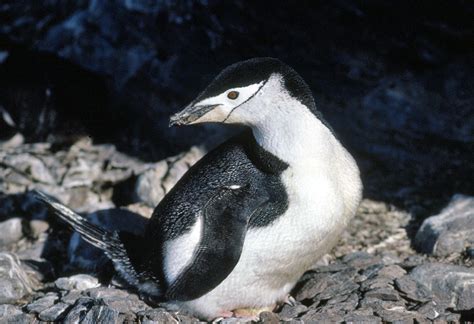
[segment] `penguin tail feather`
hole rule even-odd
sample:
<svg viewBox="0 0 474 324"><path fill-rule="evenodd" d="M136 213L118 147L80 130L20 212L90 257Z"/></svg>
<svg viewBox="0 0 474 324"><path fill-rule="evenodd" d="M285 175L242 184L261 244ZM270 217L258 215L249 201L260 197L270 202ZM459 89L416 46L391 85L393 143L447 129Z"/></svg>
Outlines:
<svg viewBox="0 0 474 324"><path fill-rule="evenodd" d="M132 286L139 287L140 285L139 275L133 266L118 232L109 232L90 222L85 218L76 213L67 207L55 201L43 193L38 191L34 191L35 198L52 208L58 217L70 225L73 229L79 233L84 240L96 247L104 251L107 256L113 263L115 268L126 281Z"/></svg>

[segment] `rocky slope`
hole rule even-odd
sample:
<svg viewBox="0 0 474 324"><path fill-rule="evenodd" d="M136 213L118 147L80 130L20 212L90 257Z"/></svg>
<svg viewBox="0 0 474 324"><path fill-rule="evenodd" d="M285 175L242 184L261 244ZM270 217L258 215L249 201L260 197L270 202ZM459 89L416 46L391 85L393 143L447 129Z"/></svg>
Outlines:
<svg viewBox="0 0 474 324"><path fill-rule="evenodd" d="M109 229L141 231L154 206L192 164L202 156L203 150L196 147L186 153L155 163L144 163L119 152L111 145L94 145L86 138L69 147L57 150L48 144L26 144L0 149L0 233L0 322L16 322L55 321L93 323L99 321L118 323L126 321L155 322L196 322L200 320L158 305L148 304L133 292L126 289L101 251L92 247L70 231L33 198L31 190L38 189L48 193L85 215L93 222ZM406 230L412 218L410 214L384 202L365 199L337 247L302 277L292 293L295 300L291 305L282 305L274 311L261 314L260 322L312 322L316 321L347 322L405 322L456 321L472 319L474 315L473 227L469 225L474 217L474 197L456 196L440 215L428 218L416 235L417 241L427 254L420 254L413 249ZM241 319L223 319L222 323L233 323Z"/></svg>

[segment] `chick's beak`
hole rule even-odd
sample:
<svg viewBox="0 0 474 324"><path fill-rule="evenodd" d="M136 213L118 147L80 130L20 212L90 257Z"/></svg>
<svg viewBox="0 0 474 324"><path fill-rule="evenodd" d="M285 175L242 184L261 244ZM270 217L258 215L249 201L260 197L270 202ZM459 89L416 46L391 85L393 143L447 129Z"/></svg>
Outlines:
<svg viewBox="0 0 474 324"><path fill-rule="evenodd" d="M192 103L186 107L181 111L171 116L169 126L180 125L186 125L191 123L215 108L220 105L216 104L212 105L195 105Z"/></svg>

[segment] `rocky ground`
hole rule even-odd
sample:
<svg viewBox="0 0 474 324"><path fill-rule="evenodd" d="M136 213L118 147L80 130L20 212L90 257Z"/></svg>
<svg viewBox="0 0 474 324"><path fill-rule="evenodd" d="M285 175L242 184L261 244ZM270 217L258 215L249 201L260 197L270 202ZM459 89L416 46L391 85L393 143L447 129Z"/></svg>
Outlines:
<svg viewBox="0 0 474 324"><path fill-rule="evenodd" d="M147 303L134 293L125 288L102 253L81 240L34 199L31 190L42 190L87 216L91 221L110 229L141 231L154 206L188 168L204 154L202 148L194 147L188 152L156 163L144 163L117 151L113 145L94 145L86 138L71 146L58 148L45 143L25 144L4 143L0 153L0 323L60 321L67 323L124 322L199 322L196 318ZM281 321L310 323L319 321L340 322L455 322L474 319L474 222L474 198L458 194L439 214L426 219L413 237L411 214L384 202L365 199L337 247L303 276L292 292L295 302L291 305L282 305L273 312L262 313L259 321L274 323ZM223 323L240 322L241 318L222 319Z"/></svg>
<svg viewBox="0 0 474 324"><path fill-rule="evenodd" d="M179 177L211 147L228 136L228 131L213 126L168 128L169 116L195 97L224 66L250 57L271 56L279 58L299 72L313 90L317 106L359 164L364 184L364 202L336 248L305 274L292 293L296 302L260 316L261 321L325 322L454 322L474 320L474 191L472 154L474 140L473 1L361 1L357 0L264 2L232 1L156 1L134 0L29 1L1 0L0 13L0 322L64 321L69 322L190 322L199 320L150 305L123 287L103 253L82 241L32 197L32 189L44 191L106 229L142 231L152 209Z"/></svg>

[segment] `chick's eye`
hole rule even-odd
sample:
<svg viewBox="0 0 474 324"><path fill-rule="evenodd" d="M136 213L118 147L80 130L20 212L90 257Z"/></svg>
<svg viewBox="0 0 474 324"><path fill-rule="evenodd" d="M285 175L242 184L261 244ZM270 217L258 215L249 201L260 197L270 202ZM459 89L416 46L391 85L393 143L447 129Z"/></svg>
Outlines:
<svg viewBox="0 0 474 324"><path fill-rule="evenodd" d="M239 92L235 91L230 91L227 95L228 98L234 100L239 96Z"/></svg>

